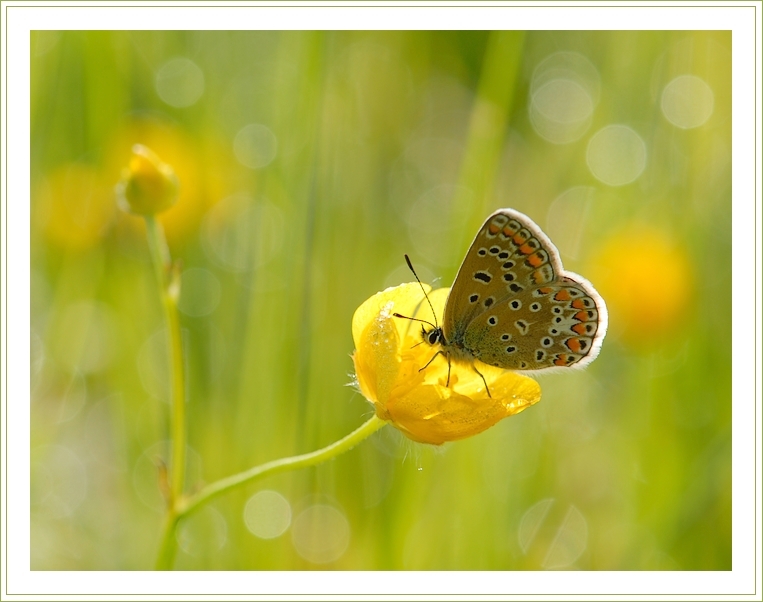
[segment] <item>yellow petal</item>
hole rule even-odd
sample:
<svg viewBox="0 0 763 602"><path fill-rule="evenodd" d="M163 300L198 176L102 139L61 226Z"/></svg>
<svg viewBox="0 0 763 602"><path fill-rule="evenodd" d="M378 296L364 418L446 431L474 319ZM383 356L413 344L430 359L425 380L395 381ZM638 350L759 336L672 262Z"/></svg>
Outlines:
<svg viewBox="0 0 763 602"><path fill-rule="evenodd" d="M473 436L491 427L502 419L520 412L540 400L541 391L538 383L530 378L514 373L507 373L498 380L490 385L492 397L472 397L458 393L451 388L434 385L426 385L410 391L400 398L390 399L387 407L390 421L410 438L417 441L436 445Z"/></svg>
<svg viewBox="0 0 763 602"><path fill-rule="evenodd" d="M366 327L384 311L388 316L395 312L412 317L421 303L425 302L421 287L418 283L409 283L389 288L370 297L356 310L352 320L352 333L356 349L360 349L361 337ZM404 336L406 330L411 321L397 319L396 323L400 337ZM427 292L432 289L424 285Z"/></svg>
<svg viewBox="0 0 763 602"><path fill-rule="evenodd" d="M365 397L383 409L398 376L400 366L399 347L399 339L396 327L389 316L380 314L365 327L360 337L357 348L353 356L360 389Z"/></svg>

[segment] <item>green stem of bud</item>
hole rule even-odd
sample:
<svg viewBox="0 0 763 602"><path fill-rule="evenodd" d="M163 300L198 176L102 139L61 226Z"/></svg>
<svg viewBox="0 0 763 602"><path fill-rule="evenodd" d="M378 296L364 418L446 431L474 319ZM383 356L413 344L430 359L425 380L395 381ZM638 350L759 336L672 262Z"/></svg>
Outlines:
<svg viewBox="0 0 763 602"><path fill-rule="evenodd" d="M161 224L152 216L144 216L146 222L148 242L167 323L171 365L172 401L172 415L170 433L172 444L170 467L170 488L169 513L175 513L175 507L183 492L184 482L186 440L185 391L184 361L181 329L177 306L178 295L177 286L178 275L174 274L169 251Z"/></svg>

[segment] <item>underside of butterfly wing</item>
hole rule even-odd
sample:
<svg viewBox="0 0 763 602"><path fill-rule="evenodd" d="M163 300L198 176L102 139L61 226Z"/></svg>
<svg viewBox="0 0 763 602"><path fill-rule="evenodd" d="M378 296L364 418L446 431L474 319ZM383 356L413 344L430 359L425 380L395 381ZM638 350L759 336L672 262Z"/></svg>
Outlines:
<svg viewBox="0 0 763 602"><path fill-rule="evenodd" d="M547 370L572 366L582 367L593 361L598 354L606 327L606 311L600 297L585 281L579 282L567 277L560 282L529 288L510 300L505 301L479 316L468 326L463 339L464 348L482 362L507 369L520 370Z"/></svg>
<svg viewBox="0 0 763 602"><path fill-rule="evenodd" d="M520 370L543 370L588 364L596 357L606 330L607 314L604 302L590 283L578 275L564 271L556 247L532 220L513 209L500 209L487 218L468 251L447 300L443 322L444 346L455 359L473 358L502 368Z"/></svg>
<svg viewBox="0 0 763 602"><path fill-rule="evenodd" d="M443 325L445 336L450 341L459 341L470 323L479 315L489 311L491 307L520 294L528 287L553 281L561 268L556 248L535 224L524 215L511 209L501 209L490 215L477 234L458 272L446 304Z"/></svg>

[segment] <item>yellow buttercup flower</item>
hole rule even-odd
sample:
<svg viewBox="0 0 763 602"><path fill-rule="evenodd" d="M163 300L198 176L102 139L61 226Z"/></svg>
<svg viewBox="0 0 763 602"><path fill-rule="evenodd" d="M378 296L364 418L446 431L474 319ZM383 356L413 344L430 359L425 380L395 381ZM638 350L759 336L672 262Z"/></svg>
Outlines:
<svg viewBox="0 0 763 602"><path fill-rule="evenodd" d="M425 320L432 320L431 310L418 283L410 283L388 289L369 298L355 312L352 323L353 337L356 349L353 356L358 383L362 394L375 405L377 416L391 423L408 437L419 442L437 445L478 434L504 418L518 413L540 400L541 391L537 381L520 374L502 370L478 362L478 369L484 376L490 390L489 396L482 379L470 365L451 363L450 385L446 387L448 372L448 362L442 355L431 361L437 349L421 341L420 323L392 316L396 313ZM440 322L449 289L439 289L428 294Z"/></svg>
<svg viewBox="0 0 763 602"><path fill-rule="evenodd" d="M72 163L61 166L48 174L34 192L33 205L35 221L52 243L60 247L81 251L98 245L111 224L114 211L114 204L111 192L111 183L106 183L100 173L91 166L80 163Z"/></svg>
<svg viewBox="0 0 763 602"><path fill-rule="evenodd" d="M616 330L620 330L624 339L631 344L652 346L656 340L673 334L690 311L693 296L692 269L689 257L684 247L667 232L648 225L631 224L608 240L596 254L598 260L591 270L592 276L602 294L606 299L611 312L611 321Z"/></svg>
<svg viewBox="0 0 763 602"><path fill-rule="evenodd" d="M158 220L164 228L170 247L177 248L197 238L200 223L211 206L238 191L244 181L232 155L232 149L222 143L216 135L192 136L180 127L152 118L141 117L129 121L114 132L105 152L104 171L113 181L119 178L126 161L131 156L133 145L139 144L149 148L165 163L171 165L180 184L176 203L158 216ZM118 223L124 234L131 232L134 237L142 232L139 220L123 219Z"/></svg>

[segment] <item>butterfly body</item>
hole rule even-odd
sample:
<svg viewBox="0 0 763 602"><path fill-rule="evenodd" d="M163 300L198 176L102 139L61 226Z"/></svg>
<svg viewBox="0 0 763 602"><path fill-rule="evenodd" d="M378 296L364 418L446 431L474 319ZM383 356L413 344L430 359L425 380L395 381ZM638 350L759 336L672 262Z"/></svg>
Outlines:
<svg viewBox="0 0 763 602"><path fill-rule="evenodd" d="M546 371L569 367L582 367L593 361L598 354L607 328L607 313L604 301L589 282L580 276L563 269L558 249L530 218L513 209L501 209L489 216L477 234L462 263L446 302L442 325L422 332L424 341L435 347L451 362L474 364L477 360L496 367L520 371Z"/></svg>

